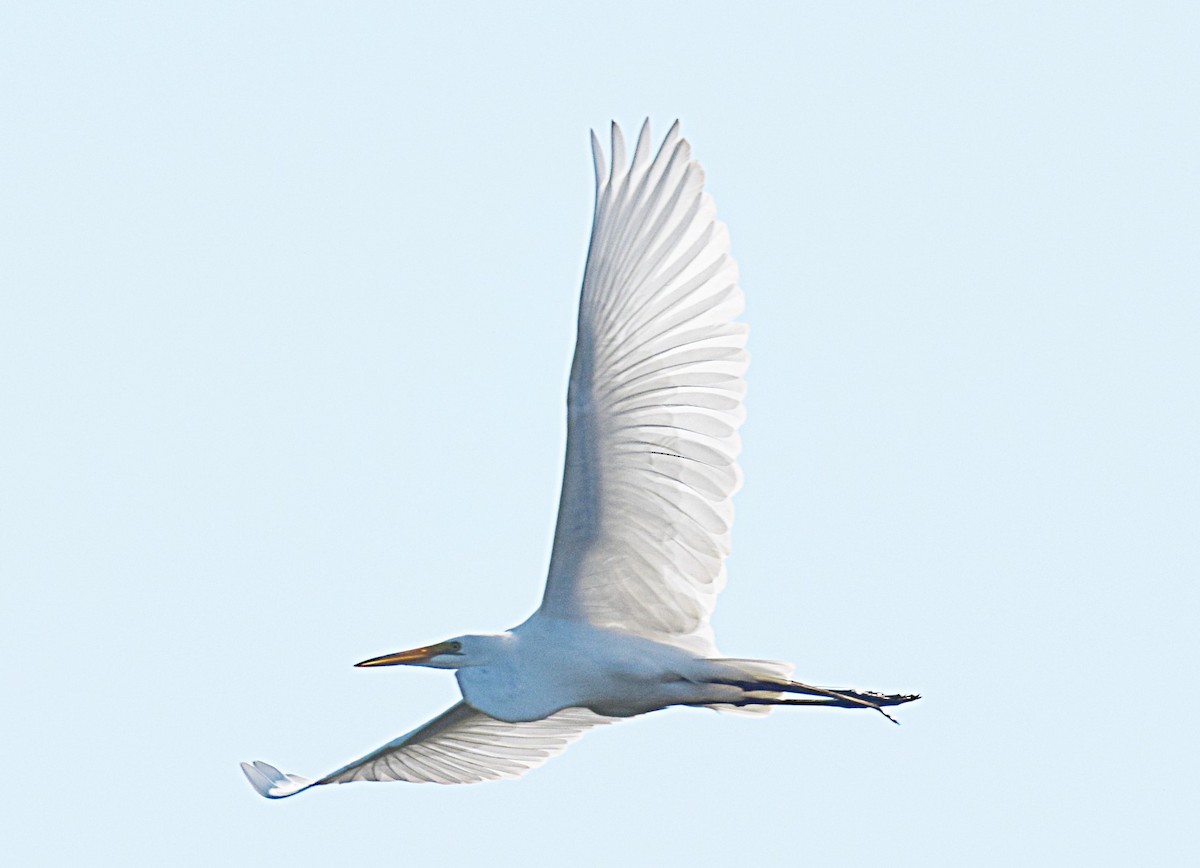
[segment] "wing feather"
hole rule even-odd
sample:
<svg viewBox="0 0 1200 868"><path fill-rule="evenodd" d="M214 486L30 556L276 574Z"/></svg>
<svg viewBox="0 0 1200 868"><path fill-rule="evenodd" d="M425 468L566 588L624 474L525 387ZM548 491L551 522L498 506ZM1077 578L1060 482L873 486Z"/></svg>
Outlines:
<svg viewBox="0 0 1200 868"><path fill-rule="evenodd" d="M738 429L743 419L746 326L735 321L744 306L727 234L704 187L704 174L675 123L652 158L648 122L642 126L630 163L619 126L612 125L611 160L606 160L598 137L592 136L597 191L593 228L580 302L577 341L568 396L568 443L562 496L546 591L539 614L623 629L706 654L715 653L709 620L724 579L733 515L731 497L740 484Z"/></svg>
<svg viewBox="0 0 1200 868"><path fill-rule="evenodd" d="M283 773L266 763L241 764L246 775L259 793L269 798L284 798L314 786L362 781L397 781L456 784L517 777L558 754L590 728L613 721L581 708L566 709L541 720L522 723L507 723L490 717L461 702L419 728L388 743L373 752L316 781Z"/></svg>

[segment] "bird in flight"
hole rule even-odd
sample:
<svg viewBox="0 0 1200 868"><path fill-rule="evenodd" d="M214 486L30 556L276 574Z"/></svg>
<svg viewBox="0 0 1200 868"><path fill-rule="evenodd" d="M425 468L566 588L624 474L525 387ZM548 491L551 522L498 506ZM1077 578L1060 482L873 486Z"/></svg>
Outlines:
<svg viewBox="0 0 1200 868"><path fill-rule="evenodd" d="M675 123L652 155L648 120L642 127L630 159L620 127L612 124L610 161L593 132L596 190L594 218L579 307L577 340L568 389L568 436L560 506L544 597L538 610L523 623L503 633L462 637L363 661L357 667L415 665L454 670L463 699L427 723L314 782L261 762L241 764L246 776L261 796L280 799L318 785L366 781L469 783L518 776L560 752L590 728L676 705L755 713L786 705L883 710L920 697L811 686L791 679L791 664L721 656L709 620L727 574L733 495L740 485L738 429L743 417L746 326L736 320L744 304L727 232L704 188L704 175Z"/></svg>

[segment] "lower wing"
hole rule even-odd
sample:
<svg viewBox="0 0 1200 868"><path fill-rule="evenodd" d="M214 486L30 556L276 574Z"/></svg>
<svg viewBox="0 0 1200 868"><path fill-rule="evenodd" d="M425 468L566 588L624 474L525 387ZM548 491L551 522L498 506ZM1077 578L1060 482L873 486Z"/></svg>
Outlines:
<svg viewBox="0 0 1200 868"><path fill-rule="evenodd" d="M587 730L614 720L580 708L565 709L539 721L507 723L483 714L461 701L442 714L413 731L386 744L371 753L316 781L285 773L265 762L242 763L242 770L261 796L274 799L287 797L314 786L357 781L404 781L418 783L462 784L517 777L560 753Z"/></svg>

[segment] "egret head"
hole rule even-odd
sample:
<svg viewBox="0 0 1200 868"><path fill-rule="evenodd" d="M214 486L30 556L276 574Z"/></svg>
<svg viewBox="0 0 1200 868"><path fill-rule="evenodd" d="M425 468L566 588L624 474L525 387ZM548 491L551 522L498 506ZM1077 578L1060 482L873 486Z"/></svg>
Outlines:
<svg viewBox="0 0 1200 868"><path fill-rule="evenodd" d="M357 667L367 667L401 665L415 665L445 669L458 669L487 662L493 656L489 653L494 643L501 638L497 636L467 635L431 645L369 659L356 664Z"/></svg>

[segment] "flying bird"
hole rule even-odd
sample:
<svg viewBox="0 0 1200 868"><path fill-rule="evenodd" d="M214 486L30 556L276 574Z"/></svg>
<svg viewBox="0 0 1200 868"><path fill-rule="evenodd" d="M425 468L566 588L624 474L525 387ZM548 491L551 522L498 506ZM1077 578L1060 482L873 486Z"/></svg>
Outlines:
<svg viewBox="0 0 1200 868"><path fill-rule="evenodd" d="M817 687L792 680L790 663L723 657L716 648L709 618L725 581L733 514L731 498L740 485L738 429L742 421L747 327L736 321L744 305L728 237L677 121L652 155L648 120L642 127L630 159L618 124L611 125L611 161L593 132L596 189L594 217L580 300L577 337L568 391L568 434L562 490L545 592L539 609L521 624L503 633L462 637L357 663L360 667L415 665L454 670L463 700L420 727L314 782L259 761L241 767L260 795L280 799L317 785L363 781L470 783L518 776L557 754L588 729L674 705L757 713L785 704L883 710L919 697Z"/></svg>

